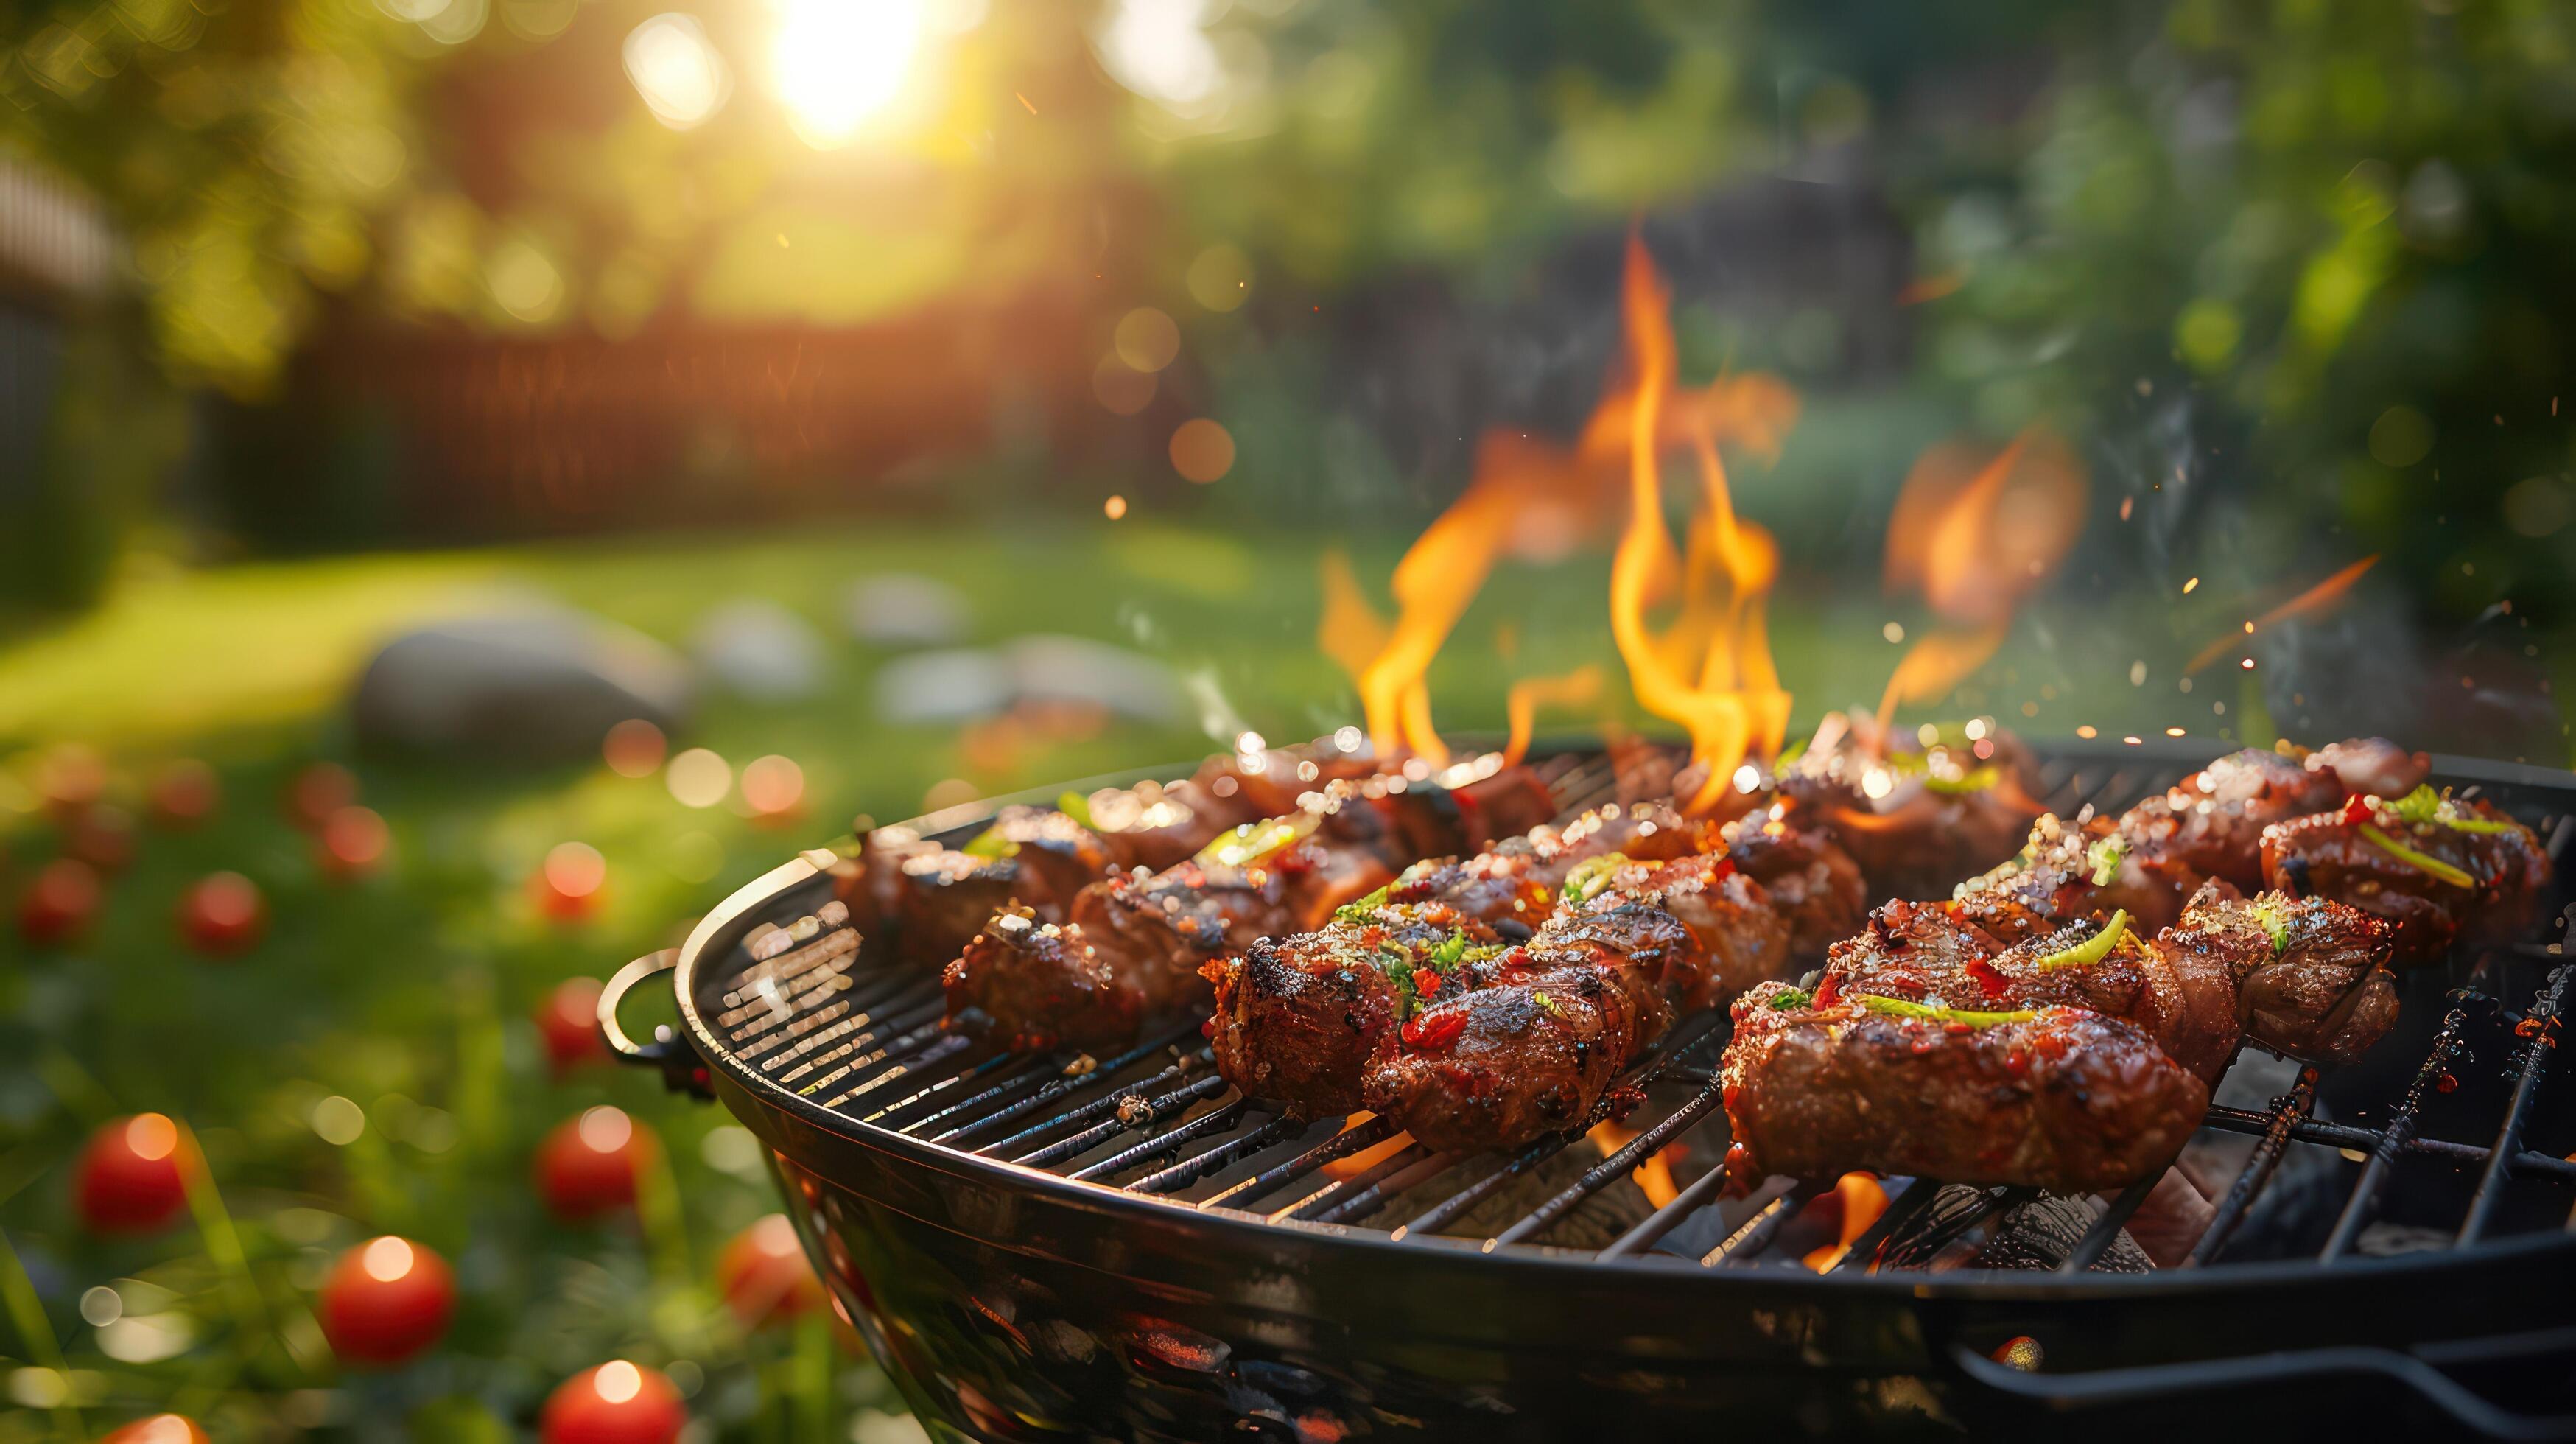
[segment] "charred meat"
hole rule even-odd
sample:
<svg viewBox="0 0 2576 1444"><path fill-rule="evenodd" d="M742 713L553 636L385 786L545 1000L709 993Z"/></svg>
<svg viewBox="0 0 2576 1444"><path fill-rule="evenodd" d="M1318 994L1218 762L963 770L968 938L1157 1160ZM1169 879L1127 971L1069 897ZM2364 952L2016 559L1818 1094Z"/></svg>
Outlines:
<svg viewBox="0 0 2576 1444"><path fill-rule="evenodd" d="M2261 856L2266 882L2288 896L2330 898L2385 919L2394 927L2394 955L2401 964L2436 961L2456 943L2482 947L2525 933L2553 875L2547 854L2532 831L2484 799L2461 800L2421 787L2397 799L2357 796L2337 810L2273 825L2261 835Z"/></svg>
<svg viewBox="0 0 2576 1444"><path fill-rule="evenodd" d="M1829 1178L1854 1168L1926 1176L1979 1185L2023 1185L2082 1191L2115 1190L2166 1165L2201 1122L2209 1097L2207 1084L2132 1025L2080 1008L2052 1005L2006 1009L1953 1008L1856 993L1825 1003L1805 992L1775 982L1756 989L1735 1003L1736 1030L1723 1065L1722 1088L1734 1135L1728 1165L1739 1180L1775 1174Z"/></svg>

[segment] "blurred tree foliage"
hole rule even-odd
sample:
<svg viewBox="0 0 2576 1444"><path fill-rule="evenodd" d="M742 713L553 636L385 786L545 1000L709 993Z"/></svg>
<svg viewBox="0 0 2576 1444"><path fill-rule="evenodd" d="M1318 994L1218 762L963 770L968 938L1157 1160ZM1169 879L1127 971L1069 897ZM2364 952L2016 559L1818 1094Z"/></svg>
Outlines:
<svg viewBox="0 0 2576 1444"><path fill-rule="evenodd" d="M1187 349L1163 396L1249 425L1236 487L1290 509L1328 483L1398 470L1316 381L1342 369L1331 302L1396 274L1430 275L1473 306L1507 301L1564 238L1673 208L1751 175L1782 174L1885 198L1919 253L1908 390L1997 435L2039 418L2083 436L2113 482L2145 508L2144 549L2208 548L2252 578L2310 564L2301 537L2341 527L2332 551L2387 550L2449 612L2569 594L2570 430L2555 414L2575 304L2558 276L2576 225L2576 11L2550 0L2135 0L2105 5L1856 3L1249 0L1207 5L1009 0L941 9L972 24L939 44L935 113L901 138L810 150L763 81L772 6L729 0L701 16L733 79L730 102L688 131L657 123L620 72L620 43L660 5L629 0L9 0L0 41L0 130L108 196L126 228L162 358L181 376L257 394L316 325L335 316L500 331L584 327L612 336L692 318L858 324L942 297L1045 287L1091 299L1105 354L1118 315L1148 300L1183 318ZM1832 356L1833 335L1784 325L1726 350L1739 365ZM2258 510L2275 526L2219 525Z"/></svg>

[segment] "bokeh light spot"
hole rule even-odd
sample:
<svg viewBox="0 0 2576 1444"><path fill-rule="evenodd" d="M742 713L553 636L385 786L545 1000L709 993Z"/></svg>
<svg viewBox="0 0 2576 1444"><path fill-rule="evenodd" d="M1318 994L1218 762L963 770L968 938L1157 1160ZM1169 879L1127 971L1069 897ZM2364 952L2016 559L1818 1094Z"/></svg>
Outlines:
<svg viewBox="0 0 2576 1444"><path fill-rule="evenodd" d="M594 1375L594 1386L601 1399L612 1404L622 1404L635 1398L641 1392L642 1382L640 1370L633 1363L623 1360L616 1360L601 1366Z"/></svg>
<svg viewBox="0 0 2576 1444"><path fill-rule="evenodd" d="M1231 470L1235 459L1235 444L1227 428L1212 419L1198 418L1185 422L1176 429L1170 441L1170 456L1175 469L1189 481L1205 484L1221 479Z"/></svg>
<svg viewBox="0 0 2576 1444"><path fill-rule="evenodd" d="M1116 326L1113 343L1115 355L1139 373L1159 373L1176 359L1180 346L1178 326L1167 313L1151 306L1129 311Z"/></svg>
<svg viewBox="0 0 2576 1444"><path fill-rule="evenodd" d="M633 1136L634 1126L630 1117L614 1106L601 1105L590 1108L581 1115L577 1128L578 1137L584 1146L598 1153L614 1153L624 1148Z"/></svg>
<svg viewBox="0 0 2576 1444"><path fill-rule="evenodd" d="M127 1125L125 1132L126 1146L136 1157L148 1161L156 1161L169 1157L176 1148L178 1135L175 1123L164 1114L146 1113L134 1117Z"/></svg>
<svg viewBox="0 0 2576 1444"><path fill-rule="evenodd" d="M742 792L745 801L756 814L772 815L790 812L802 801L805 783L801 767L791 759L780 755L769 755L757 759L746 766L742 775Z"/></svg>
<svg viewBox="0 0 2576 1444"><path fill-rule="evenodd" d="M630 82L655 118L670 129L687 130L704 122L722 107L730 91L729 74L721 56L695 16L674 12L652 17L631 30L623 46L623 64Z"/></svg>
<svg viewBox="0 0 2576 1444"><path fill-rule="evenodd" d="M366 1246L359 1260L364 1272L376 1281L389 1283L400 1280L411 1272L415 1262L414 1250L406 1241L398 1237L388 1235L377 1238Z"/></svg>
<svg viewBox="0 0 2576 1444"><path fill-rule="evenodd" d="M323 1141L336 1147L344 1147L356 1141L364 1131L365 1117L358 1104L345 1096L332 1095L315 1104L310 1117L310 1126Z"/></svg>
<svg viewBox="0 0 2576 1444"><path fill-rule="evenodd" d="M595 847L580 841L569 841L558 844L548 851L542 868L547 885L558 895L568 899L586 898L596 893L605 881L606 866L604 857Z"/></svg>
<svg viewBox="0 0 2576 1444"><path fill-rule="evenodd" d="M603 740L603 758L611 771L622 777L637 778L648 776L661 766L667 754L667 740L662 730L653 722L638 718L619 722L609 729Z"/></svg>
<svg viewBox="0 0 2576 1444"><path fill-rule="evenodd" d="M711 808L724 800L732 788L732 768L723 757L708 748L691 748L672 757L666 773L666 784L672 796L686 807Z"/></svg>

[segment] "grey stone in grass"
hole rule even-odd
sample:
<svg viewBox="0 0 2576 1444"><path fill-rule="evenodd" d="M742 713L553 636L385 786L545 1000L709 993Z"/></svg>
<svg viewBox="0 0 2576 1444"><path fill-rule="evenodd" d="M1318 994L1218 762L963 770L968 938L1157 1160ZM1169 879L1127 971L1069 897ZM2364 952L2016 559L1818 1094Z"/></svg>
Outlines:
<svg viewBox="0 0 2576 1444"><path fill-rule="evenodd" d="M963 591L939 579L908 573L882 573L855 581L843 595L843 620L852 638L876 646L903 648L954 646L968 635L971 611Z"/></svg>
<svg viewBox="0 0 2576 1444"><path fill-rule="evenodd" d="M1169 667L1151 657L1111 644L1078 637L1042 634L1019 637L1007 646L1017 696L1027 700L1090 703L1141 721L1170 723L1186 716L1182 685Z"/></svg>
<svg viewBox="0 0 2576 1444"><path fill-rule="evenodd" d="M1011 705L1015 692L1012 669L1000 654L982 649L950 649L912 654L887 662L875 676L876 711L883 720L896 723L946 723L967 721L1000 713Z"/></svg>
<svg viewBox="0 0 2576 1444"><path fill-rule="evenodd" d="M816 631L794 612L762 598L740 598L719 604L707 613L691 638L690 652L701 669L718 684L741 697L760 702L788 702L810 697L821 687L825 669L824 647Z"/></svg>
<svg viewBox="0 0 2576 1444"><path fill-rule="evenodd" d="M628 719L644 719L670 732L685 723L693 697L687 669L667 648L640 633L568 607L529 605L442 621L399 635L379 648L356 683L349 707L361 743L473 760L564 760L595 752L608 728Z"/></svg>

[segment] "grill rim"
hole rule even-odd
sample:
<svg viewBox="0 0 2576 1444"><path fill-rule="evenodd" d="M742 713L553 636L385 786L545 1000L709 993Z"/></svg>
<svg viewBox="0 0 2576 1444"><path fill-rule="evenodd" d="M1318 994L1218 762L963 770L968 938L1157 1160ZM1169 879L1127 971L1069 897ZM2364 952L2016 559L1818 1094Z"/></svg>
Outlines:
<svg viewBox="0 0 2576 1444"><path fill-rule="evenodd" d="M1700 1267L1697 1261L1644 1249L1612 1256L1540 1243L1487 1250L1476 1240L1427 1234L1402 1238L1368 1227L1285 1219L1085 1182L1034 1167L953 1149L863 1122L793 1093L738 1058L696 1006L700 967L723 962L752 928L772 918L793 891L818 884L839 853L809 848L735 890L699 920L677 952L669 977L691 1053L740 1095L843 1142L961 1182L1035 1193L1058 1205L1116 1215L1120 1222L1279 1242L1283 1229L1313 1246L1385 1250L1384 1257L1420 1261L1426 1248L1495 1269L1533 1270L1532 1279L1614 1278L1728 1291L1734 1283L1929 1300L2034 1304L2236 1295L2243 1288L2276 1288L2329 1277L2397 1281L2530 1258L2576 1255L2576 1228L2488 1236L2469 1244L2382 1257L2346 1255L2330 1263L2309 1257L2154 1270L2143 1274L1960 1270L1948 1273L1834 1271L1795 1277ZM1089 790L1184 774L1195 764L1168 764L1097 775L965 803L900 823L930 836L975 826L1012 804L1049 804L1066 790ZM2576 771L2492 759L2432 754L2433 773L2457 785L2532 787L2564 798L2567 822L2576 822ZM2124 759L2171 766L2209 761L2205 745L2156 739L2133 744L2047 744L2048 759L2117 766ZM1533 758L1598 748L1590 738L1549 738L1531 747ZM906 1212L920 1224L948 1230L948 1224ZM1009 1240L978 1237L982 1243L1008 1249Z"/></svg>

